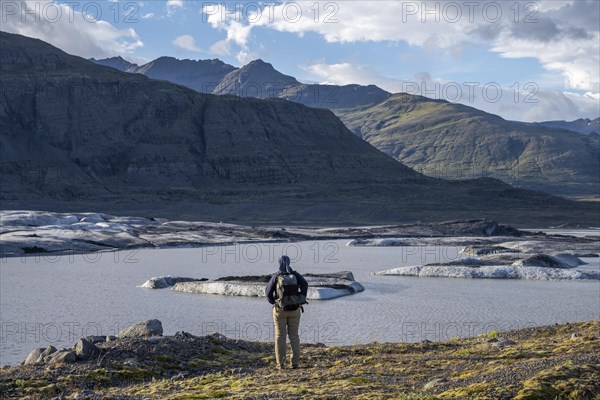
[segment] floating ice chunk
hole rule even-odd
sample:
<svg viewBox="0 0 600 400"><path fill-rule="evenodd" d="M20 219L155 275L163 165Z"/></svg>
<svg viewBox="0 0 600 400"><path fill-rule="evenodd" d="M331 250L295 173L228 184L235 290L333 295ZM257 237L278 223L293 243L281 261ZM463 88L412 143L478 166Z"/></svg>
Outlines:
<svg viewBox="0 0 600 400"><path fill-rule="evenodd" d="M350 247L371 246L379 246L383 247L390 246L410 246L406 242L400 239L392 238L387 238L385 239L355 239L350 241L345 245Z"/></svg>
<svg viewBox="0 0 600 400"><path fill-rule="evenodd" d="M461 253L465 254L478 256L489 255L501 254L512 253L521 253L518 249L509 248L501 246L493 245L471 245L464 247L461 251Z"/></svg>
<svg viewBox="0 0 600 400"><path fill-rule="evenodd" d="M586 263L584 262L574 255L565 253L561 253L553 256L544 254L535 254L514 262L511 264L514 266L542 267L549 268L573 268Z"/></svg>
<svg viewBox="0 0 600 400"><path fill-rule="evenodd" d="M124 224L120 223L106 222L99 222L94 224L94 229L104 232L109 233L128 232L136 230L134 227Z"/></svg>
<svg viewBox="0 0 600 400"><path fill-rule="evenodd" d="M244 296L257 297L264 296L265 284L246 282L213 281L212 281L207 281L203 282L181 282L174 285L173 290L176 291L191 293L228 295L229 296Z"/></svg>
<svg viewBox="0 0 600 400"><path fill-rule="evenodd" d="M245 277L237 277L241 280L225 280L209 281L187 282L179 282L174 285L172 290L181 292L205 294L211 294L239 296L261 297L265 297L266 282L252 281L243 280ZM325 300L353 294L364 291L364 287L353 279L352 273L348 271L326 274L305 274L304 276L310 286L307 293L307 299L312 300Z"/></svg>
<svg viewBox="0 0 600 400"><path fill-rule="evenodd" d="M233 281L205 281L203 282L180 282L175 284L173 288L174 291L203 294L214 294L232 296L265 297L265 283L260 283ZM307 300L325 300L345 296L365 290L358 282L353 282L347 286L340 285L340 287L318 287L310 286L307 293Z"/></svg>
<svg viewBox="0 0 600 400"><path fill-rule="evenodd" d="M89 214L82 218L81 218L80 222L90 222L95 223L104 222L106 221L101 214Z"/></svg>
<svg viewBox="0 0 600 400"><path fill-rule="evenodd" d="M201 279L185 277L174 277L170 275L169 276L159 277L155 277L151 278L143 284L138 287L153 289L170 287L174 285L179 282L183 282L202 281L207 279Z"/></svg>
<svg viewBox="0 0 600 400"><path fill-rule="evenodd" d="M374 273L376 275L387 275L429 277L470 278L505 279L522 279L545 280L600 280L600 272L596 271L585 271L570 269L542 267L512 266L483 266L479 267L465 266L435 266L428 265L424 266L414 266L400 267Z"/></svg>

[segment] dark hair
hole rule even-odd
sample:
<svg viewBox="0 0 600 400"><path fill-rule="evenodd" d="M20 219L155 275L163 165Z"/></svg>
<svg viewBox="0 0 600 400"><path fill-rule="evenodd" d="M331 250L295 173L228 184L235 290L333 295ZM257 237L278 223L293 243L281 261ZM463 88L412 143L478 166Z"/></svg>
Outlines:
<svg viewBox="0 0 600 400"><path fill-rule="evenodd" d="M279 263L280 267L283 266L287 267L290 266L290 259L287 255L283 255L279 260Z"/></svg>
<svg viewBox="0 0 600 400"><path fill-rule="evenodd" d="M279 260L279 271L282 273L290 273L292 272L292 268L290 266L290 259L288 256L284 255Z"/></svg>

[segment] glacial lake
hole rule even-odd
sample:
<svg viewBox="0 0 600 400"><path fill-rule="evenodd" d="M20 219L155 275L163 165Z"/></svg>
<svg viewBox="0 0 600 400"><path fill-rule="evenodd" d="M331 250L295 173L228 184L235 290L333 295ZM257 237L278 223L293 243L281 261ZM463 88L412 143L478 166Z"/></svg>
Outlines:
<svg viewBox="0 0 600 400"><path fill-rule="evenodd" d="M166 289L144 289L137 287L151 277L168 275L213 278L229 275L269 274L277 270L277 258L286 252L291 258L293 267L302 273L332 272L349 270L365 288L365 292L328 301L311 301L302 316L301 337L304 342L341 345L371 342L441 340L529 326L600 319L600 281L537 281L375 276L370 273L399 266L448 261L462 257L459 247L346 247L347 240L290 243L246 244L195 248L149 249L77 255L13 258L2 259L0 265L0 364L15 364L23 360L34 347L71 347L78 338L89 335L114 335L126 325L153 318L161 319L166 335L183 330L196 335L204 335L218 332L232 338L265 341L273 339L271 307L264 298L233 297L179 293ZM586 258L582 269L600 269L599 258Z"/></svg>

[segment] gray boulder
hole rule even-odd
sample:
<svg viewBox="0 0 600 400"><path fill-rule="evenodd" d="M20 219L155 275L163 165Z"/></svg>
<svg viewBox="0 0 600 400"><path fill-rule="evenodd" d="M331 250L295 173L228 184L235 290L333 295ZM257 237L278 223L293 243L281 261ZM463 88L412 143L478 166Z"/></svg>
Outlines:
<svg viewBox="0 0 600 400"><path fill-rule="evenodd" d="M106 342L106 336L92 335L88 336L86 336L85 339L93 344Z"/></svg>
<svg viewBox="0 0 600 400"><path fill-rule="evenodd" d="M496 347L503 348L501 347L513 346L517 343L509 339L501 338L496 342L491 344L491 346Z"/></svg>
<svg viewBox="0 0 600 400"><path fill-rule="evenodd" d="M100 350L93 342L88 340L82 337L74 346L73 350L77 358L83 360L87 360L100 354Z"/></svg>
<svg viewBox="0 0 600 400"><path fill-rule="evenodd" d="M44 361L47 357L56 352L57 352L57 349L53 346L49 345L44 349L40 355L40 361Z"/></svg>
<svg viewBox="0 0 600 400"><path fill-rule="evenodd" d="M44 350L44 348L36 348L31 351L27 357L24 362L24 365L28 365L37 363L40 358L41 355Z"/></svg>
<svg viewBox="0 0 600 400"><path fill-rule="evenodd" d="M426 389L430 389L440 384L448 381L447 378L443 377L441 378L437 378L430 381L425 384L423 388Z"/></svg>
<svg viewBox="0 0 600 400"><path fill-rule="evenodd" d="M52 354L47 360L47 362L52 363L73 363L77 361L77 358L76 353L70 350L66 349L64 350L58 351Z"/></svg>
<svg viewBox="0 0 600 400"><path fill-rule="evenodd" d="M47 361L52 354L57 352L57 349L53 346L50 345L45 348L39 348L33 349L25 360L24 365L34 364L43 362Z"/></svg>
<svg viewBox="0 0 600 400"><path fill-rule="evenodd" d="M159 320L155 319L151 319L130 326L125 328L118 333L118 339L129 337L146 337L159 336L163 334L163 329L162 324Z"/></svg>

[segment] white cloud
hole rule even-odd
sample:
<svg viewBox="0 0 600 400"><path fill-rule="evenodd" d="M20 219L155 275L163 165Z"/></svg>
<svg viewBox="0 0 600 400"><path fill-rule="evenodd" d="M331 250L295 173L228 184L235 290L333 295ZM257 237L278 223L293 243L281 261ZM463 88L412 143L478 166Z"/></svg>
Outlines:
<svg viewBox="0 0 600 400"><path fill-rule="evenodd" d="M153 19L155 16L155 14L151 12L149 13L143 14L141 17L141 19Z"/></svg>
<svg viewBox="0 0 600 400"><path fill-rule="evenodd" d="M598 52L598 48L600 41L600 33L590 33L592 39L561 39L548 43L514 38L507 36L505 40L497 42L492 51L498 51L503 57L516 58L535 57L549 70L556 71L564 76L565 82L565 87L574 89L600 91L600 82L599 74L600 56Z"/></svg>
<svg viewBox="0 0 600 400"><path fill-rule="evenodd" d="M572 120L584 117L595 118L600 115L600 95L590 92L582 95L570 92L550 91L540 90L537 86L520 87L518 92L515 88L501 87L494 83L469 84L444 80L440 78L433 78L426 72L418 73L410 79L400 80L380 74L375 68L346 62L335 64L317 63L304 67L314 80L322 84L332 84L343 85L355 83L365 85L374 84L392 93L407 93L459 103L501 116L506 119L531 122L557 119Z"/></svg>
<svg viewBox="0 0 600 400"><path fill-rule="evenodd" d="M337 85L358 84L365 85L374 84L386 90L394 93L403 91L403 81L381 75L373 68L353 64L346 62L345 63L331 64L320 63L314 64L304 67L305 70L310 73L315 80L323 84L333 84Z"/></svg>
<svg viewBox="0 0 600 400"><path fill-rule="evenodd" d="M15 7L11 8L6 5L2 7L2 30L40 39L49 43L69 53L86 58L94 57L99 58L130 54L136 49L143 46L143 42L133 28L119 29L105 21L95 19L90 15L84 15L80 12L73 10L68 4L60 4L47 0L14 2Z"/></svg>
<svg viewBox="0 0 600 400"><path fill-rule="evenodd" d="M228 40L222 40L215 43L209 48L209 52L214 55L221 56L227 56L231 55L231 51Z"/></svg>
<svg viewBox="0 0 600 400"><path fill-rule="evenodd" d="M185 5L184 4L183 0L167 0L167 4L166 2L167 7L172 8L179 7L177 8L181 8Z"/></svg>
<svg viewBox="0 0 600 400"><path fill-rule="evenodd" d="M213 4L204 6L200 12L206 20L213 28L227 31L226 38L215 43L210 48L210 52L215 55L220 56L231 55L233 51L232 48L234 44L237 48L236 57L239 62L244 64L252 60L256 53L250 51L248 42L253 26L248 24L243 23L243 17L241 12L231 11L227 10L226 6L222 4Z"/></svg>
<svg viewBox="0 0 600 400"><path fill-rule="evenodd" d="M234 42L244 51L248 51L248 38L252 27L261 26L278 31L295 33L301 36L308 32L318 33L328 42L404 41L410 45L426 48L445 48L452 52L465 43L477 42L508 58L536 58L546 69L562 74L565 79L565 89L589 90L595 93L600 92L600 63L599 54L600 28L597 20L599 4L598 0L555 0L502 2L486 0L475 2L443 2L435 1L407 2L403 1L393 2L365 1L321 3L310 0L271 3L259 9L249 7L228 11L223 4L217 8L205 6L204 10L212 27L227 30L227 42Z"/></svg>
<svg viewBox="0 0 600 400"><path fill-rule="evenodd" d="M597 94L588 93L581 95L577 93L567 92L540 92L537 97L539 98L539 102L526 111L523 116L524 121L568 120L573 120L581 118L597 118L600 114L600 107L599 98Z"/></svg>
<svg viewBox="0 0 600 400"><path fill-rule="evenodd" d="M194 38L190 35L182 35L173 40L172 44L181 49L187 50L195 52L200 52L203 51L196 46Z"/></svg>
<svg viewBox="0 0 600 400"><path fill-rule="evenodd" d="M426 7L421 6L427 2L390 2L370 1L331 3L316 3L312 1L296 1L275 6L260 13L260 19L257 25L267 26L279 31L297 33L315 32L320 34L329 42L386 41L405 41L411 45L420 45L433 44L445 47L451 46L467 38L464 27L465 22L460 20L456 23L436 23L443 10L440 2L432 2ZM432 10L438 8L436 15L426 14L426 10Z"/></svg>
<svg viewBox="0 0 600 400"><path fill-rule="evenodd" d="M167 13L167 17L172 17L177 9L181 9L185 6L183 0L167 0L166 5Z"/></svg>

